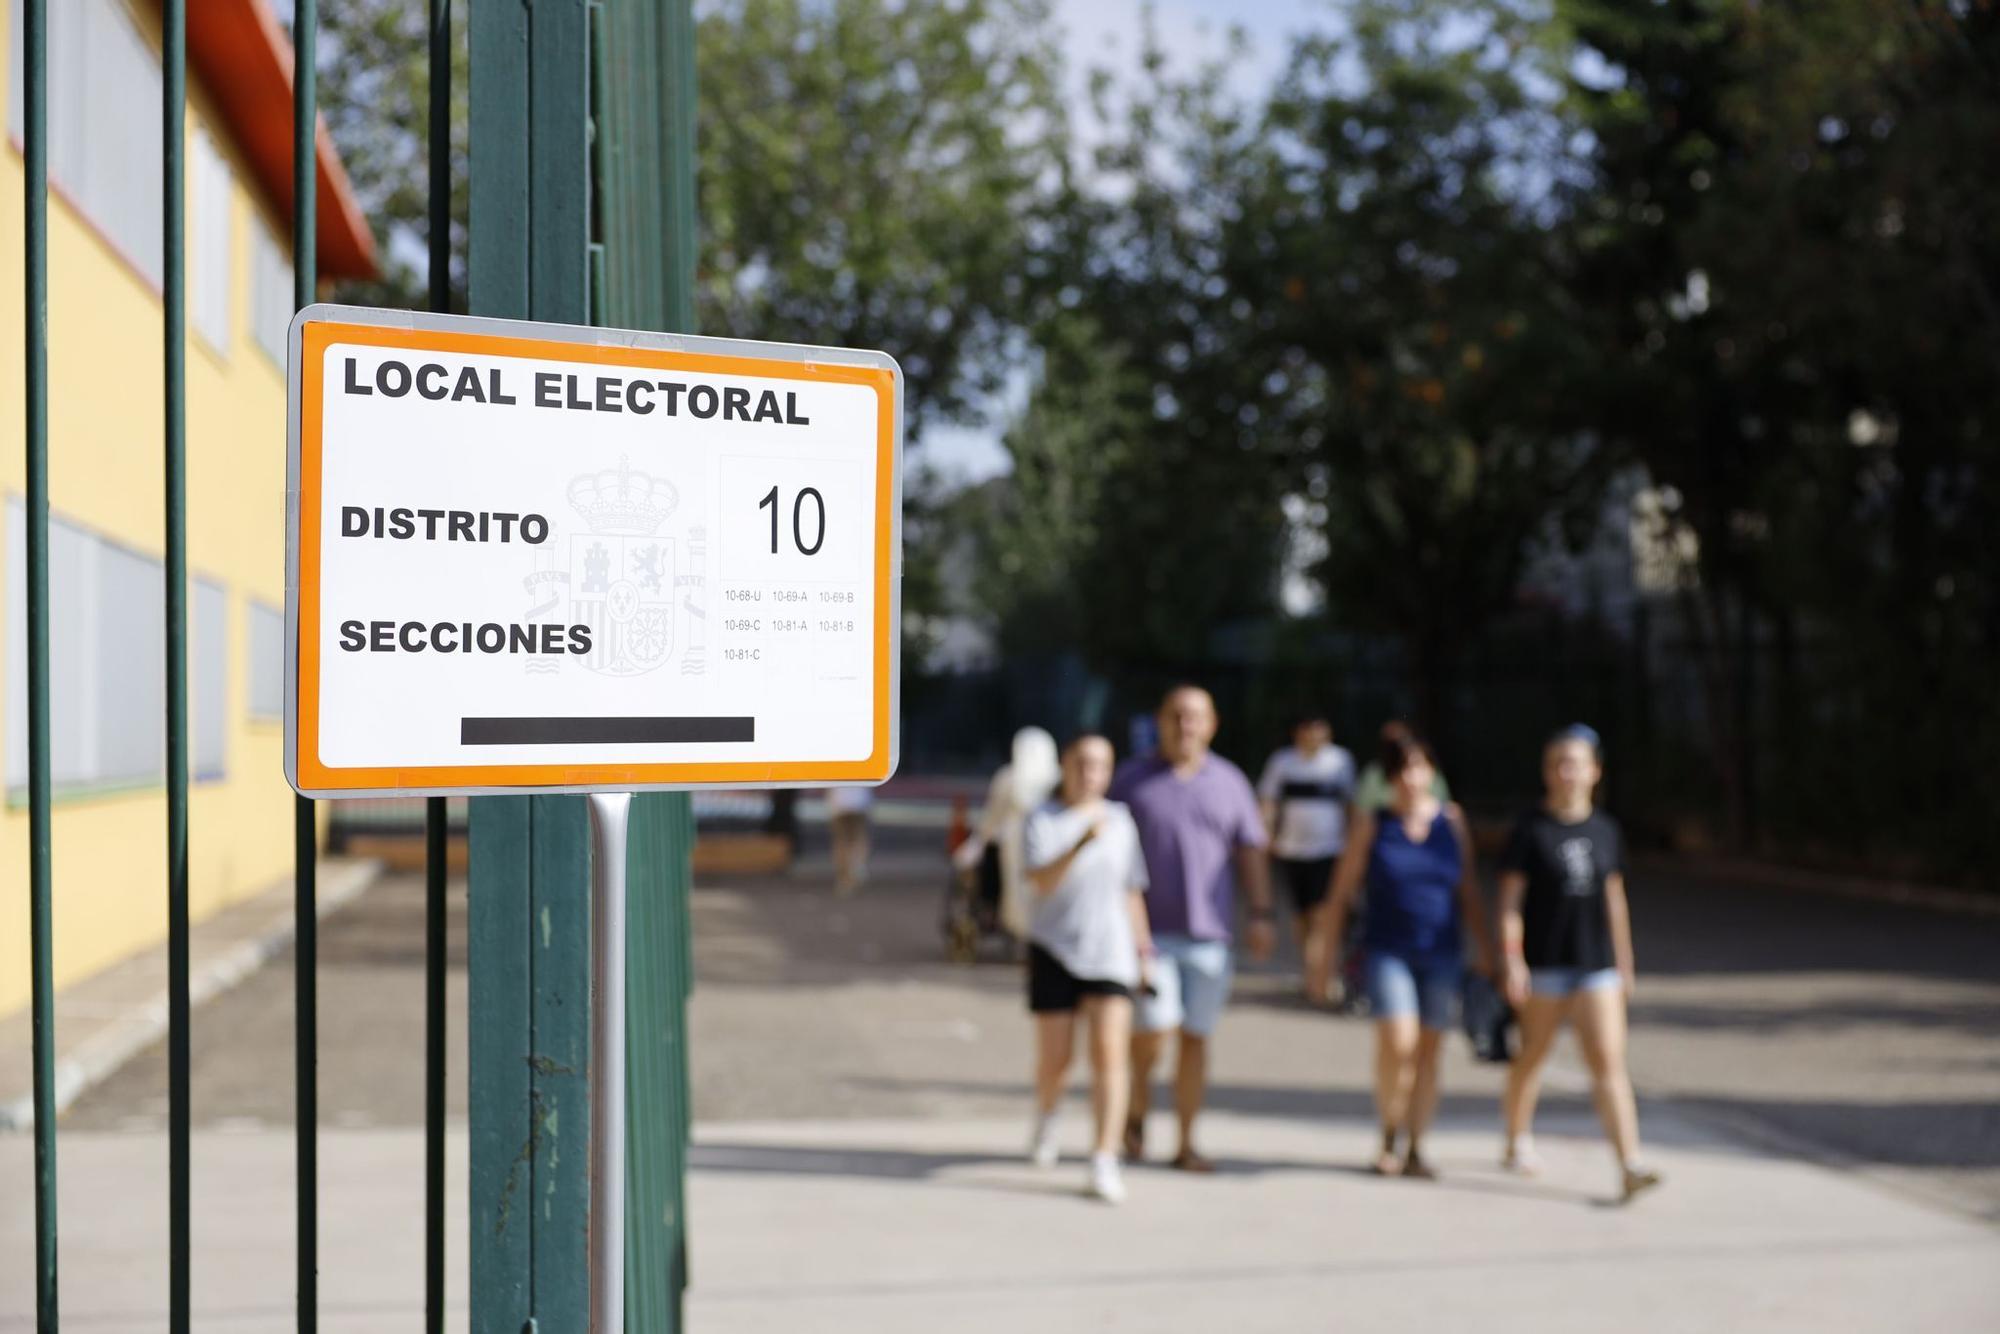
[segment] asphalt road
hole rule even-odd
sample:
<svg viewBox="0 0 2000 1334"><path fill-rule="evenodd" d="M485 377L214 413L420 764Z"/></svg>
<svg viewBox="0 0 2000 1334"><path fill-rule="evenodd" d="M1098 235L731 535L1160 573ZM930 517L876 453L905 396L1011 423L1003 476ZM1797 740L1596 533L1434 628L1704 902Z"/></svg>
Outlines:
<svg viewBox="0 0 2000 1334"><path fill-rule="evenodd" d="M2000 917L1816 896L1652 871L1633 877L1641 984L1634 1015L1633 1066L1643 1095L1669 1098L1773 1147L1853 1167L1994 1222L2000 1210ZM695 894L698 989L693 1013L696 1113L700 1120L1016 1114L1024 1088L1016 970L999 961L962 969L941 960L934 831L887 833L877 881L851 901L830 897L823 857L813 852L783 881L714 883ZM416 1126L422 1119L422 889L419 877L391 876L320 928L321 1120L327 1127ZM196 1014L193 1041L196 1123L227 1128L290 1123L293 974L287 954ZM1336 1115L1367 1116L1359 1071L1323 1077L1319 1025L1354 1024L1297 1008L1282 963L1244 975L1238 1023L1217 1043L1220 1105L1269 1106L1274 1099ZM64 1125L105 1129L155 1129L165 1117L165 1053L156 1045L77 1102ZM463 884L453 885L450 1115L464 1117ZM1453 1095L1473 1102L1491 1097L1483 1082Z"/></svg>

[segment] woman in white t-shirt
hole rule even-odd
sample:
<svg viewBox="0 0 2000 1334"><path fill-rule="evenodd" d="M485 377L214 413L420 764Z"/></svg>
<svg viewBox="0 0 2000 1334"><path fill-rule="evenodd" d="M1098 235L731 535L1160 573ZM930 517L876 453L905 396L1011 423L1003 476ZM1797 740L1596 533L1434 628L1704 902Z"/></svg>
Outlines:
<svg viewBox="0 0 2000 1334"><path fill-rule="evenodd" d="M1059 796L1028 816L1024 832L1025 876L1035 898L1029 924L1028 994L1036 1025L1036 1117L1030 1156L1037 1165L1052 1168L1060 1157L1055 1136L1056 1111L1072 1054L1079 1011L1088 1025L1095 1132L1087 1190L1111 1204L1125 1198L1116 1149L1129 1098L1132 997L1144 984L1144 960L1152 948L1143 895L1147 879L1136 827L1124 805L1106 800L1115 761L1110 742L1089 734L1073 740L1063 754Z"/></svg>
<svg viewBox="0 0 2000 1334"><path fill-rule="evenodd" d="M1322 715L1310 714L1300 718L1292 730L1293 744L1276 751L1267 762L1257 787L1260 803L1270 839L1273 878L1287 887L1293 904L1305 978L1319 976L1316 939L1310 923L1328 891L1334 866L1345 845L1348 812L1353 799L1356 771L1352 754L1332 742L1331 726ZM1315 1003L1326 998L1308 995Z"/></svg>

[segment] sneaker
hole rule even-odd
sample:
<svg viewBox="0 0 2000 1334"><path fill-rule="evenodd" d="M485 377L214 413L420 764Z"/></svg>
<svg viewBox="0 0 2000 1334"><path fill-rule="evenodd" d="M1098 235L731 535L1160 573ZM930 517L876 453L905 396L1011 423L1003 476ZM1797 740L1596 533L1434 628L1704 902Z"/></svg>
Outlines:
<svg viewBox="0 0 2000 1334"><path fill-rule="evenodd" d="M1094 1153L1091 1158L1087 1195L1109 1204L1123 1203L1126 1192L1116 1154L1108 1153Z"/></svg>
<svg viewBox="0 0 2000 1334"><path fill-rule="evenodd" d="M1633 1165L1627 1165L1622 1172L1620 1203L1629 1203L1640 1194L1661 1184L1663 1178L1659 1172Z"/></svg>
<svg viewBox="0 0 2000 1334"><path fill-rule="evenodd" d="M1501 1164L1502 1169L1512 1174L1533 1178L1542 1172L1544 1165L1532 1141L1525 1136L1504 1148Z"/></svg>
<svg viewBox="0 0 2000 1334"><path fill-rule="evenodd" d="M1029 1157L1034 1166L1044 1170L1053 1169L1059 1163L1060 1153L1056 1130L1056 1117L1050 1115L1038 1119L1032 1138Z"/></svg>

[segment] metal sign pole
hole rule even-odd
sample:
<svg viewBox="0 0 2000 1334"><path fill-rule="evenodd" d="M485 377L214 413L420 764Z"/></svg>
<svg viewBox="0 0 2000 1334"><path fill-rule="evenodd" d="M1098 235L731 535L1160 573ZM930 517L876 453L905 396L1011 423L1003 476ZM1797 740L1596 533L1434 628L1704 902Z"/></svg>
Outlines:
<svg viewBox="0 0 2000 1334"><path fill-rule="evenodd" d="M590 1330L595 1334L622 1334L624 1324L623 1298L626 1068L625 1002L626 900L630 793L593 793L587 797L593 838L592 878L591 1107L589 1261L590 1281Z"/></svg>

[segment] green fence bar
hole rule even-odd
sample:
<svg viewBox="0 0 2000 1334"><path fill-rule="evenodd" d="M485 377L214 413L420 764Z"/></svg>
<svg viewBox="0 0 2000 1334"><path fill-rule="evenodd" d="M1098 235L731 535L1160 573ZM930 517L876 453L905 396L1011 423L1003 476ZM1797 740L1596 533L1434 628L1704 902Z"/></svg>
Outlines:
<svg viewBox="0 0 2000 1334"><path fill-rule="evenodd" d="M57 1199L51 907L48 494L47 479L47 61L47 0L24 0L22 31L24 166L26 574L27 605L28 791L30 810L30 882L36 1312L38 1334L54 1334L58 1328Z"/></svg>
<svg viewBox="0 0 2000 1334"><path fill-rule="evenodd" d="M162 5L163 403L165 543L166 749L169 1018L168 1032L169 1116L170 1329L179 1334L191 1329L191 1274L189 896L186 607L184 145L186 94L186 0L165 0Z"/></svg>
<svg viewBox="0 0 2000 1334"><path fill-rule="evenodd" d="M425 1251L425 1334L442 1334L444 1319L445 1228L444 1223L446 1024L446 952L447 804L444 798L426 799L426 906Z"/></svg>
<svg viewBox="0 0 2000 1334"><path fill-rule="evenodd" d="M445 1245L446 957L447 802L434 796L426 802L426 985L425 1334L443 1334L445 1302ZM452 85L451 0L429 0L429 295L432 311L450 312L450 210L451 188L450 120Z"/></svg>
<svg viewBox="0 0 2000 1334"><path fill-rule="evenodd" d="M317 1329L317 1074L316 907L317 831L313 801L295 796L295 1043L297 1255L296 1298L298 1331L309 1334ZM293 250L296 307L312 303L316 287L316 82L317 0L297 0L294 7Z"/></svg>
<svg viewBox="0 0 2000 1334"><path fill-rule="evenodd" d="M691 1111L688 1081L687 1004L692 988L688 866L694 833L691 803L683 794L640 794L632 805L628 870L626 1328L636 1334L672 1334L682 1328L681 1303L688 1276L685 1182ZM694 166L694 24L690 0L659 4L614 0L596 10L593 88L597 182L594 256L602 275L595 323L693 333L692 291L695 253Z"/></svg>

